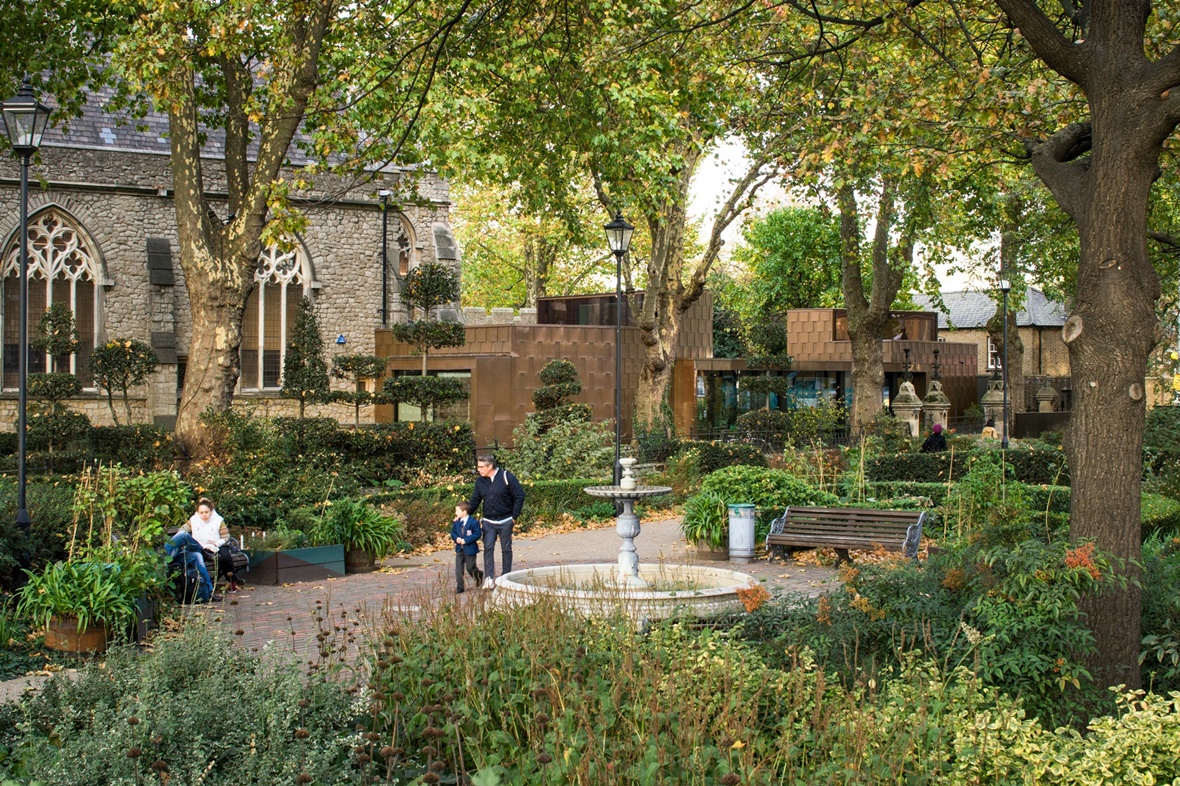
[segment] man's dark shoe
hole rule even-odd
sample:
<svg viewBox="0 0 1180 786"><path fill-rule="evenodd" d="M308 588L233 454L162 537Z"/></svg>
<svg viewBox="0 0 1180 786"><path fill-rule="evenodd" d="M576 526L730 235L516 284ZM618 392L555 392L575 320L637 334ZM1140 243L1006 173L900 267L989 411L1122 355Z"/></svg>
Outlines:
<svg viewBox="0 0 1180 786"><path fill-rule="evenodd" d="M223 601L223 595L215 593L210 597L210 602L215 603Z"/></svg>
<svg viewBox="0 0 1180 786"><path fill-rule="evenodd" d="M455 594L462 594L465 592L465 588L461 587L459 587L455 590Z"/></svg>

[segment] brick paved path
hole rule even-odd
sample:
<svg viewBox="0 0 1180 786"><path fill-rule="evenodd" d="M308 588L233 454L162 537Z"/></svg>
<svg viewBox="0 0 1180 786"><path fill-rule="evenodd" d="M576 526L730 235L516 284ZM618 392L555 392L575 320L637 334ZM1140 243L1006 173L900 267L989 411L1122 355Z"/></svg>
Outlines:
<svg viewBox="0 0 1180 786"><path fill-rule="evenodd" d="M239 593L225 595L221 603L198 607L191 611L222 622L240 644L260 652L269 645L276 652L293 652L303 659L314 659L322 631L339 638L350 632L376 628L385 609L411 612L434 596L453 593L453 551L444 551L422 556L388 558L381 572L279 586L245 585ZM518 535L514 540L514 569L561 564L616 562L620 541L612 525L596 529L536 536ZM773 596L785 592L817 594L836 572L830 568L766 562L762 560L747 564L707 563L747 573L761 579ZM645 524L635 543L642 563L665 559L672 563L699 562L680 536L679 518ZM28 679L0 683L0 703L16 695L29 683ZM463 600L480 594L470 587ZM497 548L496 567L500 571L500 555ZM483 553L477 562L482 569Z"/></svg>

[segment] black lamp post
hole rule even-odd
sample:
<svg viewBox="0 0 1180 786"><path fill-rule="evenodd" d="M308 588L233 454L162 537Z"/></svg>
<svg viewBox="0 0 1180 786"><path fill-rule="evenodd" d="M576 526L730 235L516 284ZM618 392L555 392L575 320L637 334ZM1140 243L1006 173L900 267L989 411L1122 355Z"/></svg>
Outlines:
<svg viewBox="0 0 1180 786"><path fill-rule="evenodd" d="M617 211L614 218L604 227L609 247L616 260L616 355L615 384L615 450L613 472L614 485L619 485L621 477L620 453L622 404L621 399L622 371L621 343L622 313L621 263L628 250L634 229L623 217L620 211Z"/></svg>
<svg viewBox="0 0 1180 786"><path fill-rule="evenodd" d="M1007 449L1009 445L1009 381L1008 358L1008 297L1011 287L1011 283L1008 279L1003 277L1004 274L1002 270L999 284L1003 297L1002 309L1003 333L1002 364L1003 386L1003 405L1002 420L1003 424L1001 444L1002 449Z"/></svg>
<svg viewBox="0 0 1180 786"><path fill-rule="evenodd" d="M31 523L26 504L26 418L28 350L28 261L27 256L28 234L28 172L31 155L38 149L50 115L50 109L34 98L30 78L26 75L16 97L4 101L0 106L4 126L14 152L21 156L21 189L19 215L20 314L18 356L18 499L16 521L19 528L27 534Z"/></svg>
<svg viewBox="0 0 1180 786"><path fill-rule="evenodd" d="M387 190L380 190L379 195L381 203L382 221L382 241L381 252L382 282L381 315L382 327L388 327L388 270L387 251L388 201L393 192Z"/></svg>

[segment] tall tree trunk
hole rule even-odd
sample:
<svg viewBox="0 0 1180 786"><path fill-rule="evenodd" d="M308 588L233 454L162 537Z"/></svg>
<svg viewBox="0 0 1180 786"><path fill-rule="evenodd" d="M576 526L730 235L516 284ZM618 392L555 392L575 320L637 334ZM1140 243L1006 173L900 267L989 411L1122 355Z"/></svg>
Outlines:
<svg viewBox="0 0 1180 786"><path fill-rule="evenodd" d="M916 229L913 221L909 219L896 247L892 247L891 236L897 214L895 184L886 179L880 186L875 229L871 250L872 280L868 297L862 275L861 225L854 186L848 183L837 190L837 202L841 220L842 289L848 316L848 330L852 355L853 400L850 412L850 427L854 434L864 433L883 406L881 395L884 383L882 336L903 277L904 267L912 261L913 239Z"/></svg>
<svg viewBox="0 0 1180 786"><path fill-rule="evenodd" d="M651 256L648 262L647 283L642 310L633 309L644 349L644 359L635 396L633 431L657 423L670 386L677 355L677 346L683 315L701 296L709 272L721 249L723 232L751 204L759 189L771 176L765 172L767 159L760 156L755 158L745 175L735 184L730 195L715 217L711 233L702 256L693 266L691 272L685 271L684 241L687 219L686 211L691 182L701 155L701 148L695 144L686 144L681 151L683 168L671 174L677 179L678 195L648 210L645 216L651 235ZM596 177L595 186L600 200L609 211L614 205ZM632 291L630 271L625 264L626 290Z"/></svg>
<svg viewBox="0 0 1180 786"><path fill-rule="evenodd" d="M539 300L547 295L547 285L549 276L557 256L557 246L541 236L525 239L525 282L526 290L525 307L536 308Z"/></svg>
<svg viewBox="0 0 1180 786"><path fill-rule="evenodd" d="M1140 495L1147 360L1157 338L1155 304L1160 292L1158 276L1149 261L1146 246L1148 200L1164 141L1173 133L1180 118L1175 86L1180 80L1180 49L1152 62L1144 53L1144 32L1151 5L1142 0L1090 4L1089 28L1081 41L1066 39L1031 0L998 0L1048 65L1084 88L1090 108L1090 123L1067 126L1042 143L1029 143L1035 170L1079 228L1080 244L1076 303L1062 331L1069 349L1075 401L1065 443L1071 471L1071 536L1095 540L1100 548L1126 561L1127 587L1084 599L1083 606L1099 650L1090 669L1099 685L1139 686L1141 596L1134 561L1140 557Z"/></svg>
<svg viewBox="0 0 1180 786"><path fill-rule="evenodd" d="M200 154L203 134L198 119L194 71L187 65L191 52L175 52L179 64L170 68L159 86L147 85L158 103L167 107L169 117L170 161L173 173L180 260L191 305L193 331L175 432L176 440L191 457L200 458L212 450L211 436L200 420L206 409L223 410L229 408L240 371L241 321L261 247L261 236L269 218L273 186L279 181L290 144L318 82L318 65L321 47L334 11L334 0L315 0L286 16L282 24L289 48L268 63L266 108L261 117L251 119L251 96L257 76L238 56L224 55L217 63L225 79L225 170L229 214L224 223L214 214L207 199Z"/></svg>
<svg viewBox="0 0 1180 786"><path fill-rule="evenodd" d="M213 446L200 418L210 407L219 411L229 409L240 372L241 323L246 295L242 293L241 283L216 275L216 268L225 268L212 258L203 263L185 259L187 244L182 241L181 262L190 296L193 326L183 391L178 410L176 432L182 439L191 456L205 456Z"/></svg>
<svg viewBox="0 0 1180 786"><path fill-rule="evenodd" d="M1098 655L1093 670L1100 685L1124 684L1139 687L1140 618L1141 594L1135 581L1139 572L1132 562L1139 558L1142 450L1145 409L1144 384L1148 358L1156 342L1155 304L1160 292L1157 275L1148 259L1146 245L1146 210L1156 159L1138 155L1139 165L1126 160L1129 156L1100 156L1097 132L1089 176L1091 185L1079 219L1080 253L1077 302L1062 332L1069 349L1075 399L1065 445L1071 469L1071 536L1096 540L1100 547L1127 561L1126 576L1133 581L1123 590L1085 599L1088 622L1098 641ZM1133 148L1134 134L1123 132L1124 112L1131 109L1118 100L1108 107L1092 105L1095 127L1105 126L1104 147Z"/></svg>

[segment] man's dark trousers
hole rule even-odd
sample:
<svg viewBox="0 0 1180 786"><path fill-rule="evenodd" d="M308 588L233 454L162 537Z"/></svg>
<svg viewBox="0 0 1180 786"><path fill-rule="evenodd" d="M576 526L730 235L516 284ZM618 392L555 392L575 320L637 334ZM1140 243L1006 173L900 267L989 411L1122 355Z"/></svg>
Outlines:
<svg viewBox="0 0 1180 786"><path fill-rule="evenodd" d="M497 535L500 539L502 568L501 575L511 572L512 566L512 536L514 523L513 519L507 519L499 523L492 522L485 518L481 523L483 530L484 562L484 572L487 577L495 577L495 561L493 549Z"/></svg>

